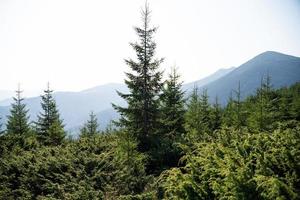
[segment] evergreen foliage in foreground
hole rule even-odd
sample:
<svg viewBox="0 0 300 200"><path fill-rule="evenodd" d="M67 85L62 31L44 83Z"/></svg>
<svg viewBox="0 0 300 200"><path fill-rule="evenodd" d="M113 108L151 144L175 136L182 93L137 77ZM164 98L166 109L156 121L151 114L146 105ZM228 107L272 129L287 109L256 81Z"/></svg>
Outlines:
<svg viewBox="0 0 300 200"><path fill-rule="evenodd" d="M230 97L229 103L223 109L219 105L217 99L213 105L209 103L206 89L199 95L197 88L193 91L185 109L181 84L175 71L171 75L162 89L161 74L157 68L162 61L154 58L156 44L151 40L156 28L149 28L149 10L147 6L143 12L143 27L135 29L141 41L132 45L137 54L137 61L126 60L133 73L127 73L126 83L130 91L129 95L118 93L128 102L128 107L113 106L121 113L120 130L109 129L102 134L98 134L96 117L92 114L82 130L82 137L67 140L51 90L47 89L42 97L42 112L39 116L36 132L32 131L28 124L27 111L19 90L12 106L5 133L0 135L0 200L22 199L106 199L142 200L151 199L187 199L191 200L202 199L262 199L266 200L277 199L300 199L300 82L288 88L272 89L269 77L263 78L261 86L254 95L242 100L239 85Z"/></svg>
<svg viewBox="0 0 300 200"><path fill-rule="evenodd" d="M9 132L0 136L0 199L8 200L13 199L250 199L300 199L300 123L299 118L300 82L291 87L272 91L270 101L272 106L277 106L277 110L269 113L271 121L266 130L261 131L260 118L253 117L258 106L261 102L259 93L240 102L246 114L246 124L238 128L234 123L230 126L226 125L223 114L220 128L207 132L204 138L200 137L192 141L187 139L190 135L189 131L180 143L182 154L178 165L171 168L164 166L166 170L158 174L146 174L146 168L149 157L137 150L137 141L133 134L125 130L111 131L104 134L96 134L89 137L82 137L76 140L67 140L61 145L45 145L38 140L36 134L26 134L23 139L23 144L16 144L11 148L14 139ZM233 110L236 110L237 103L233 103ZM216 106L208 105L211 110ZM189 116L185 115L186 124ZM165 148L161 150L168 152Z"/></svg>

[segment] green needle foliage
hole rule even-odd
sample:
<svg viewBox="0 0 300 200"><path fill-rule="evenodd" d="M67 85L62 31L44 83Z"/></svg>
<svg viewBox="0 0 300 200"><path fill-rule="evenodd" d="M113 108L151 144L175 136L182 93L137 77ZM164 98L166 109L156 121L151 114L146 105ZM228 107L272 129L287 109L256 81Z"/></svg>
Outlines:
<svg viewBox="0 0 300 200"><path fill-rule="evenodd" d="M187 139L191 141L192 142L210 138L212 134L211 126L212 122L213 119L211 119L212 107L209 103L208 100L207 90L205 89L203 90L201 95L199 96L197 87L195 87L190 97L190 99L187 106L187 111L185 115L186 120L185 121L185 126L187 133Z"/></svg>
<svg viewBox="0 0 300 200"><path fill-rule="evenodd" d="M81 135L79 136L84 137L92 137L99 133L100 131L99 132L99 127L98 120L95 114L93 113L95 112L91 112L89 116L89 120L85 123L81 130Z"/></svg>
<svg viewBox="0 0 300 200"><path fill-rule="evenodd" d="M136 53L137 60L129 59L124 60L130 68L131 72L126 73L127 78L125 82L130 92L129 94L123 94L119 92L118 93L127 103L127 107L121 107L114 104L114 108L121 114L121 118L117 124L122 127L126 128L130 132L137 138L139 152L147 152L156 145L155 137L159 123L159 95L162 85L161 81L162 73L158 69L163 60L164 59L155 59L155 54L156 44L153 40L153 36L157 29L150 26L150 11L147 4L142 11L142 28L136 27L135 30L140 41L130 44Z"/></svg>
<svg viewBox="0 0 300 200"><path fill-rule="evenodd" d="M121 119L116 123L121 126L117 130L111 127L99 135L97 117L92 113L82 129L80 137L67 139L52 92L48 87L42 97L42 110L36 123L36 134L29 126L26 106L19 89L12 105L5 132L0 135L0 200L27 199L41 200L48 199L70 199L80 200L84 199L127 200L185 199L190 200L207 199L280 200L287 199L296 200L300 199L300 82L286 88L272 89L270 77L263 78L261 86L253 95L243 99L241 85L230 95L228 104L221 108L217 98L214 103L210 104L206 89L199 94L197 87L191 94L186 104L177 72L173 70L168 79L162 84L162 73L157 69L162 61L154 58L156 44L152 38L157 28L149 28L149 10L147 6L142 12L143 26L135 29L140 40L132 45L137 55L137 60L125 60L132 70L127 75L126 83L129 89L129 94L119 94L127 101L127 107L114 106L121 115Z"/></svg>
<svg viewBox="0 0 300 200"><path fill-rule="evenodd" d="M58 109L57 109L55 100L53 97L53 90L50 90L49 83L46 90L44 90L44 95L41 96L42 100L41 105L43 111L39 114L38 119L36 123L36 127L37 137L40 142L45 144L46 145L58 145L62 143L65 137L65 132L62 124L62 120L60 118Z"/></svg>
<svg viewBox="0 0 300 200"><path fill-rule="evenodd" d="M218 97L216 96L214 104L212 106L210 121L210 124L211 130L217 130L221 128L222 122L222 109L220 104L219 103Z"/></svg>
<svg viewBox="0 0 300 200"><path fill-rule="evenodd" d="M187 132L187 137L186 139L191 141L199 139L201 136L202 125L200 120L201 116L200 104L200 100L197 87L194 87L192 94L191 94L187 103L187 110L185 114L185 123L184 125Z"/></svg>
<svg viewBox="0 0 300 200"><path fill-rule="evenodd" d="M16 92L16 97L13 98L14 102L15 103L12 103L10 111L10 115L8 116L8 120L6 126L6 134L13 137L16 143L18 143L22 145L24 141L24 137L29 133L30 129L29 123L28 120L29 120L28 111L26 108L26 106L23 102L24 100L21 96L22 90L21 92L20 87Z"/></svg>
<svg viewBox="0 0 300 200"><path fill-rule="evenodd" d="M157 154L158 157L157 162L160 162L160 169L169 168L173 166L177 166L181 153L181 149L177 146L182 142L185 135L184 123L185 105L184 94L181 89L182 83L178 81L180 77L177 72L174 67L169 75L168 81L167 79L163 88L161 96L161 119L160 121L161 125L159 129L160 133L160 149L155 151L159 152Z"/></svg>

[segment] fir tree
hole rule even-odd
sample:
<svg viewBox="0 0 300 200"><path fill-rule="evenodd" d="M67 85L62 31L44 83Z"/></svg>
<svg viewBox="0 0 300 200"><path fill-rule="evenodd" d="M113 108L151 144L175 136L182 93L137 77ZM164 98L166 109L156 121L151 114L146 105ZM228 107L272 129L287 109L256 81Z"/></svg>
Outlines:
<svg viewBox="0 0 300 200"><path fill-rule="evenodd" d="M23 143L22 142L27 133L28 134L30 130L30 128L28 120L29 120L28 111L26 108L26 106L23 102L24 99L21 96L22 91L21 91L20 86L16 92L16 97L13 98L14 102L11 106L12 107L10 110L10 114L8 117L8 119L6 127L6 133L9 135L13 136L17 142Z"/></svg>
<svg viewBox="0 0 300 200"><path fill-rule="evenodd" d="M161 129L162 133L171 139L169 140L175 140L180 137L185 131L183 126L184 122L184 115L185 111L184 104L185 103L184 98L184 92L181 91L182 84L179 80L180 76L177 74L176 69L172 69L172 71L170 75L169 73L169 78L165 83L165 87L163 88L163 92L161 96L161 107L162 117L161 121L162 125Z"/></svg>
<svg viewBox="0 0 300 200"><path fill-rule="evenodd" d="M233 126L234 116L234 110L235 108L234 101L232 93L232 92L231 90L228 100L228 102L224 110L223 118L222 123L223 124L228 127L229 127Z"/></svg>
<svg viewBox="0 0 300 200"><path fill-rule="evenodd" d="M187 133L187 140L192 141L193 141L200 138L202 125L200 120L201 116L200 99L198 93L198 89L195 85L189 99L187 105L187 110L185 114L185 124L184 126Z"/></svg>
<svg viewBox="0 0 300 200"><path fill-rule="evenodd" d="M89 120L87 120L87 121L81 130L81 137L92 137L99 133L99 126L98 124L96 114L95 116L94 112L91 112L89 116Z"/></svg>
<svg viewBox="0 0 300 200"><path fill-rule="evenodd" d="M47 145L54 144L54 145L62 142L62 141L65 136L65 134L63 126L62 121L60 118L58 109L57 109L55 100L52 95L53 91L54 90L50 90L49 84L49 82L46 90L44 90L44 95L41 96L42 100L41 105L43 111L39 114L38 119L37 123L36 121L36 126L38 138L41 142ZM51 142L55 140L55 144ZM57 142L58 138L62 139L58 141Z"/></svg>
<svg viewBox="0 0 300 200"><path fill-rule="evenodd" d="M62 144L63 140L64 141L66 134L61 123L62 122L58 120L60 119L55 119L51 124L48 131L49 138L45 141L45 144L50 144L55 146L58 145Z"/></svg>
<svg viewBox="0 0 300 200"><path fill-rule="evenodd" d="M246 114L244 110L243 103L241 101L241 95L240 82L239 80L237 90L232 91L235 93L235 100L233 100L234 105L234 109L233 122L235 128L239 130L242 128L240 127L246 126Z"/></svg>
<svg viewBox="0 0 300 200"><path fill-rule="evenodd" d="M200 121L202 124L202 128L201 126L202 133L206 133L210 132L210 121L211 121L210 117L211 111L211 107L208 101L209 98L207 93L207 89L204 89L200 97L200 106L201 114Z"/></svg>
<svg viewBox="0 0 300 200"><path fill-rule="evenodd" d="M138 59L136 61L132 59L125 60L126 64L131 68L131 72L126 73L127 77L125 82L130 91L129 94L118 93L127 103L127 107L122 107L115 105L112 106L121 114L121 118L117 124L118 125L127 129L127 131L132 132L138 143L138 149L142 152L148 152L153 146L155 142L155 135L157 131L159 118L159 94L162 86L161 82L162 72L159 71L159 65L162 63L163 59L155 59L155 54L156 44L153 40L153 34L156 32L157 28L150 28L150 11L146 3L144 11L142 9L142 18L143 24L142 28L136 27L135 30L139 38L139 42L131 43L131 45L135 51Z"/></svg>
<svg viewBox="0 0 300 200"><path fill-rule="evenodd" d="M257 99L255 108L254 106L254 111L252 111L252 115L250 117L250 123L252 127L253 128L261 131L265 130L269 130L271 128L273 121L274 116L275 118L274 106L276 99L272 99L272 90L271 79L269 75L265 76L267 77L262 77L261 80L261 85L256 94L258 98Z"/></svg>
<svg viewBox="0 0 300 200"><path fill-rule="evenodd" d="M164 150L164 156L161 158L165 160L163 161L163 165L172 166L176 166L178 162L180 156L180 152L176 144L181 141L185 132L184 125L184 116L185 112L184 103L185 103L184 98L184 92L181 91L182 83L178 81L180 77L177 73L174 67L169 75L169 79L165 83L161 97L161 126L160 130L162 147Z"/></svg>
<svg viewBox="0 0 300 200"><path fill-rule="evenodd" d="M208 137L211 133L211 107L208 101L208 97L206 88L203 90L201 95L199 97L198 93L198 89L199 88L195 87L192 94L191 94L189 102L187 106L187 110L185 118L186 119L185 123L185 127L188 133L187 138L191 141L197 141L205 139L209 138Z"/></svg>
<svg viewBox="0 0 300 200"><path fill-rule="evenodd" d="M219 103L218 97L216 95L215 102L213 105L212 111L211 114L212 114L211 119L211 129L214 131L221 128L222 120L222 111L221 107Z"/></svg>

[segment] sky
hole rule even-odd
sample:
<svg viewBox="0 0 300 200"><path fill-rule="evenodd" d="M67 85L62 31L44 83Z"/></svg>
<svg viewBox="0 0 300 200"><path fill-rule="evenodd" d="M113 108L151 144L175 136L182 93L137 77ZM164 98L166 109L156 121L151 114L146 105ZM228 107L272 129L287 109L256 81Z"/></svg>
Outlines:
<svg viewBox="0 0 300 200"><path fill-rule="evenodd" d="M39 91L46 87L48 80L55 91L78 91L99 85L115 82L122 83L125 77L124 72L130 70L124 62L124 58L135 58L134 52L128 44L138 39L132 27L141 25L140 11L144 4L145 0L9 0L0 0L0 90L15 90L19 82L23 90L32 91ZM300 0L172 0L148 0L152 13L151 24L159 27L155 37L157 44L157 57L164 57L165 61L161 66L161 70L169 71L172 66L177 66L184 82L191 82L202 78L221 68L227 68L240 65L258 54L269 50L276 51L300 57Z"/></svg>

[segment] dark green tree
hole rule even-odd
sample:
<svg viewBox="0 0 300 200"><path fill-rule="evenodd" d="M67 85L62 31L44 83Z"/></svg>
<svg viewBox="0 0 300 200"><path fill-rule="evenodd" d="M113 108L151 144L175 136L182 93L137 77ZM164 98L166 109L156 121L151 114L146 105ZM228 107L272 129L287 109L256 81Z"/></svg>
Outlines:
<svg viewBox="0 0 300 200"><path fill-rule="evenodd" d="M270 130L276 114L275 115L275 110L276 110L274 106L277 99L273 99L272 97L273 91L271 83L271 79L269 75L268 74L265 78L264 75L261 79L261 85L259 89L257 89L256 96L257 96L256 100L256 104L251 108L253 109L251 113L250 120L249 118L251 128L254 129L261 131L266 130Z"/></svg>
<svg viewBox="0 0 300 200"><path fill-rule="evenodd" d="M200 97L200 105L201 115L200 119L202 126L201 130L203 131L201 132L206 134L210 132L210 124L211 118L210 120L211 112L211 106L208 101L209 98L207 93L207 89L204 89Z"/></svg>
<svg viewBox="0 0 300 200"><path fill-rule="evenodd" d="M22 91L21 91L20 86L16 92L16 97L13 98L14 102L15 103L12 103L10 111L10 115L8 116L8 120L6 126L6 133L9 135L13 136L14 139L18 142L22 143L23 140L24 142L24 137L28 134L30 130L30 126L28 120L29 120L28 111L26 108L26 104L23 103L24 99L21 96Z"/></svg>
<svg viewBox="0 0 300 200"><path fill-rule="evenodd" d="M169 136L170 140L175 140L181 136L185 132L183 124L184 124L184 117L185 111L184 104L185 102L184 97L184 93L181 89L183 83L178 81L180 77L177 73L175 67L169 75L169 79L165 82L165 86L162 90L161 101L161 119L162 125L161 130L165 136Z"/></svg>
<svg viewBox="0 0 300 200"><path fill-rule="evenodd" d="M184 126L187 133L187 140L192 141L196 140L201 134L201 129L202 125L199 119L201 118L200 99L197 86L194 86L193 90L190 96L189 97L187 104L187 110L185 114L185 122Z"/></svg>
<svg viewBox="0 0 300 200"><path fill-rule="evenodd" d="M233 126L234 116L233 118L234 114L234 110L235 108L234 101L232 91L230 93L226 107L225 106L223 115L222 122L223 125L228 127Z"/></svg>
<svg viewBox="0 0 300 200"><path fill-rule="evenodd" d="M165 86L163 88L161 98L161 126L160 130L161 138L160 142L161 144L161 150L164 155L159 157L163 160L162 165L170 167L172 166L176 166L180 157L180 151L178 147L178 143L182 141L185 132L184 125L184 118L185 110L184 106L185 102L184 97L184 93L181 89L183 83L178 81L180 77L177 73L176 69L174 67L169 75L169 79L165 82Z"/></svg>
<svg viewBox="0 0 300 200"><path fill-rule="evenodd" d="M38 119L36 123L36 128L38 140L44 144L49 145L54 144L52 145L60 144L64 138L65 134L64 127L60 118L59 112L57 108L55 99L53 97L53 90L50 90L49 84L49 82L46 90L44 90L44 95L41 96L42 100L41 104L42 110L38 116ZM53 143L54 139L56 141Z"/></svg>
<svg viewBox="0 0 300 200"><path fill-rule="evenodd" d="M185 115L185 128L187 132L187 139L191 141L191 142L206 139L210 135L211 131L210 124L211 126L211 107L208 101L208 97L206 88L203 90L200 96L199 96L197 87L194 87L194 89L189 99L189 101L187 105L187 111Z"/></svg>
<svg viewBox="0 0 300 200"><path fill-rule="evenodd" d="M116 177L118 185L121 189L121 193L126 194L138 193L142 192L148 180L145 171L146 156L144 154L137 151L137 145L136 138L130 133L126 131L122 131L117 133L118 137L117 138L117 146L115 150L116 154L114 158L115 165L122 166L119 170Z"/></svg>
<svg viewBox="0 0 300 200"><path fill-rule="evenodd" d="M81 137L92 137L99 133L99 126L96 115L95 116L94 112L91 112L89 116L89 118L82 128L81 131Z"/></svg>
<svg viewBox="0 0 300 200"><path fill-rule="evenodd" d="M156 135L159 123L159 95L162 85L161 81L162 73L158 68L163 61L163 59L156 59L155 54L156 44L153 39L153 34L156 32L157 28L150 27L150 11L148 5L146 4L145 9L142 10L142 20L143 24L141 28L136 27L135 30L139 38L139 42L131 43L132 48L135 50L137 56L137 60L129 59L125 60L126 64L131 68L131 72L126 73L127 77L125 81L126 84L129 89L129 94L118 93L127 103L127 107L121 107L113 104L114 108L121 114L121 117L117 124L122 127L126 128L126 130L133 133L133 136L137 138L138 146L138 150L142 152L148 152L155 145Z"/></svg>
<svg viewBox="0 0 300 200"><path fill-rule="evenodd" d="M242 101L241 100L241 93L240 82L239 80L237 90L235 90L233 91L235 95L235 99L233 101L234 105L233 122L232 122L234 126L237 130L241 130L242 127L246 126L247 117L246 115L246 111L244 110L244 106Z"/></svg>
<svg viewBox="0 0 300 200"><path fill-rule="evenodd" d="M211 127L212 131L214 131L221 128L222 120L222 109L220 104L219 103L218 97L216 95L215 101L212 108L211 115Z"/></svg>

